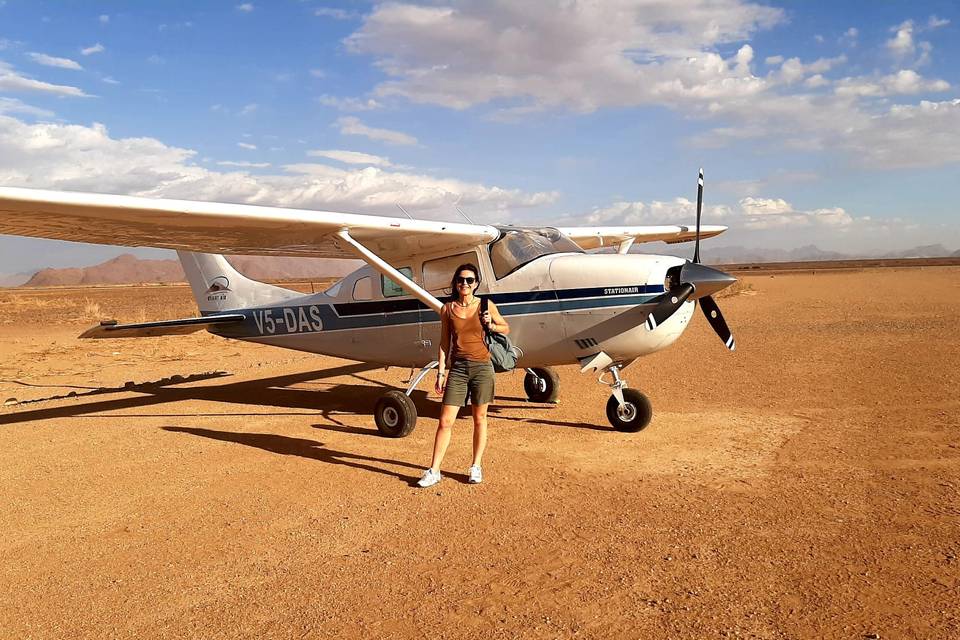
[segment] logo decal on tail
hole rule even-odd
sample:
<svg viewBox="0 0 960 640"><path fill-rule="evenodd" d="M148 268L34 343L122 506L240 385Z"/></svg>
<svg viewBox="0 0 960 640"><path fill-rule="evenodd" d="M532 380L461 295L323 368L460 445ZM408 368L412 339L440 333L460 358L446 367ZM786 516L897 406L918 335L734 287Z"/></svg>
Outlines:
<svg viewBox="0 0 960 640"><path fill-rule="evenodd" d="M228 278L224 276L219 276L214 278L207 292L208 293L227 292L231 291Z"/></svg>
<svg viewBox="0 0 960 640"><path fill-rule="evenodd" d="M224 276L217 276L212 281L207 291L207 301L219 301L226 300L226 293L231 291L228 278Z"/></svg>

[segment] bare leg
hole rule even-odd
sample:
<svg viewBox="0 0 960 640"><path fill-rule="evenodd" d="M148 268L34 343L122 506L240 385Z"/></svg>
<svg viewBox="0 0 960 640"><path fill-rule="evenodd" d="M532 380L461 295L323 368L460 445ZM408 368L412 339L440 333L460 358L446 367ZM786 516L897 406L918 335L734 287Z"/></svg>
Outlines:
<svg viewBox="0 0 960 640"><path fill-rule="evenodd" d="M440 465L447 449L451 438L452 428L458 413L460 407L449 405L442 405L441 413L436 434L432 461L430 468L434 471L439 471Z"/></svg>
<svg viewBox="0 0 960 640"><path fill-rule="evenodd" d="M486 446L487 438L487 412L489 404L472 405L474 426L473 439L473 466L481 466L482 458Z"/></svg>

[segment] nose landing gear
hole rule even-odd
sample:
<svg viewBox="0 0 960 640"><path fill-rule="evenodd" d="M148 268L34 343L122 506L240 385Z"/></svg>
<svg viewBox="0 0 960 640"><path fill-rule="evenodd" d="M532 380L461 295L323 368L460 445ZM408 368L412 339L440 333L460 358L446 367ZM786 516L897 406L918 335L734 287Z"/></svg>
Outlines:
<svg viewBox="0 0 960 640"><path fill-rule="evenodd" d="M650 423L653 413L652 406L648 398L639 390L628 388L626 381L621 378L619 374L620 365L611 365L608 370L613 378L613 382L603 379L607 372L602 373L598 381L611 387L612 394L607 403L606 410L607 418L615 430L623 432L637 432L645 428Z"/></svg>

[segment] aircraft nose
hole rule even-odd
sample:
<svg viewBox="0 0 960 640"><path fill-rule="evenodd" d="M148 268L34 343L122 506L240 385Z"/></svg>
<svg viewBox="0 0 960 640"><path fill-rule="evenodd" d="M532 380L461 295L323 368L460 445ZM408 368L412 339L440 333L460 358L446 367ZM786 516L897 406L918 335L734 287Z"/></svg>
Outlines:
<svg viewBox="0 0 960 640"><path fill-rule="evenodd" d="M697 299L711 295L729 286L738 280L734 277L717 269L697 263L688 262L681 268L680 279L682 283L694 284L695 290L690 298Z"/></svg>

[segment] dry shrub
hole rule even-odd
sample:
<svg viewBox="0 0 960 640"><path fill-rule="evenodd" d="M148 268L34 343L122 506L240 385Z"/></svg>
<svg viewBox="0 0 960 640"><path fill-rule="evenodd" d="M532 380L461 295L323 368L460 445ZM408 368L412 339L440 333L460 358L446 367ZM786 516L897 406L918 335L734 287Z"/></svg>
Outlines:
<svg viewBox="0 0 960 640"><path fill-rule="evenodd" d="M84 304L80 313L81 319L94 320L98 320L102 318L102 313L100 305L84 297Z"/></svg>

